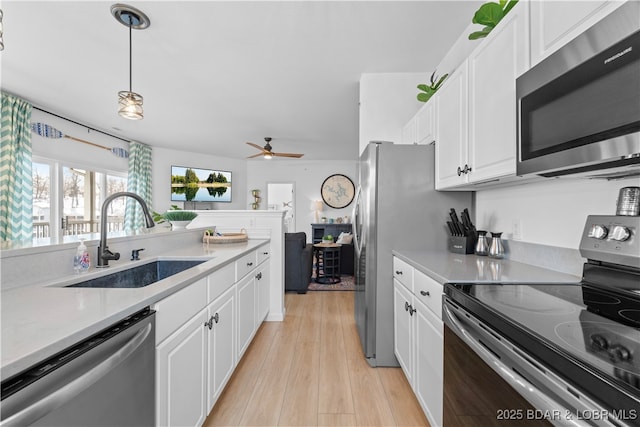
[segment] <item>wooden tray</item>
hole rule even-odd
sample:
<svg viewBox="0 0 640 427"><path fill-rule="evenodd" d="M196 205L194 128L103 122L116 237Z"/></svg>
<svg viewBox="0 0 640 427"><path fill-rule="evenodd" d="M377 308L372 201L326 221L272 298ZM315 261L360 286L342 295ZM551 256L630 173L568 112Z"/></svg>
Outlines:
<svg viewBox="0 0 640 427"><path fill-rule="evenodd" d="M205 231L203 238L203 243L223 244L228 243L232 243L245 242L249 239L245 229L243 229L238 233L224 233L211 235L208 231Z"/></svg>

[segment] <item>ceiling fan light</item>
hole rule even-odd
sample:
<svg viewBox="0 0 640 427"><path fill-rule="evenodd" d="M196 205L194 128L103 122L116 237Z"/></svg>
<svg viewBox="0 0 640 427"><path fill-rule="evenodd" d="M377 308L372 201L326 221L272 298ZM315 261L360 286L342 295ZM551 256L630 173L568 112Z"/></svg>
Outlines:
<svg viewBox="0 0 640 427"><path fill-rule="evenodd" d="M263 157L265 158L263 159L272 159L273 155L271 153L267 152L265 152Z"/></svg>
<svg viewBox="0 0 640 427"><path fill-rule="evenodd" d="M143 119L143 97L136 93L128 91L121 91L118 93L119 101L119 106L118 113L121 117L132 120L139 120Z"/></svg>

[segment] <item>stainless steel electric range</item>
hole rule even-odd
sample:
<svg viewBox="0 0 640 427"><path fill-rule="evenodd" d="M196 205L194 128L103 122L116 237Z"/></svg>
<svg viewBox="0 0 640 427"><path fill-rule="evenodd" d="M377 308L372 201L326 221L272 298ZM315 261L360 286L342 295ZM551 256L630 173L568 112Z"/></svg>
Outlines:
<svg viewBox="0 0 640 427"><path fill-rule="evenodd" d="M589 216L580 242L580 252L586 259L581 284L446 284L443 308L445 324L445 397L444 418L445 426L463 424L474 417L485 425L509 425L516 421L524 424L640 426L640 216ZM465 397L455 393L456 383L458 388L463 388ZM473 396L482 403L469 403ZM490 373L480 373L488 364ZM511 392L515 399L506 398Z"/></svg>

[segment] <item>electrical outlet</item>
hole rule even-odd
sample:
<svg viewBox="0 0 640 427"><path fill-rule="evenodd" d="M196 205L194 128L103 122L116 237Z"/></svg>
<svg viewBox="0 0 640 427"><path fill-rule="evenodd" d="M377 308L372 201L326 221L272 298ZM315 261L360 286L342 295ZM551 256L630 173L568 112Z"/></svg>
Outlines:
<svg viewBox="0 0 640 427"><path fill-rule="evenodd" d="M515 240L521 240L522 238L522 223L520 219L519 219L512 221L512 239Z"/></svg>

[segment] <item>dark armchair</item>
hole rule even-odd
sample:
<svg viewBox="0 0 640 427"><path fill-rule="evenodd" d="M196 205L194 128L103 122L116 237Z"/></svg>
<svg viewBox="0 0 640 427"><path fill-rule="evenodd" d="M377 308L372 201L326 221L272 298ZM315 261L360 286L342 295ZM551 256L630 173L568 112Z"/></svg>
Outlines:
<svg viewBox="0 0 640 427"><path fill-rule="evenodd" d="M306 233L301 232L295 233L285 233L285 291L295 291L300 294L306 292L312 276L313 252L313 245L306 242Z"/></svg>

